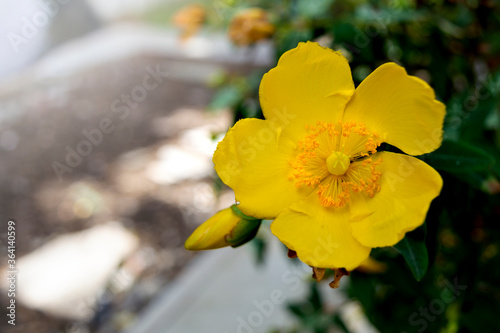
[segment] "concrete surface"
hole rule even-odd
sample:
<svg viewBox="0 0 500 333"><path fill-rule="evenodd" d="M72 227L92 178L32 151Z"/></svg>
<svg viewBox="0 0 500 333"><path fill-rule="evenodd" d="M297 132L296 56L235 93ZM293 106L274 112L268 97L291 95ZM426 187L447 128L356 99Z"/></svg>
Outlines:
<svg viewBox="0 0 500 333"><path fill-rule="evenodd" d="M83 320L91 313L95 302L95 295L105 288L107 283L119 264L129 256L138 248L138 241L137 237L117 223L111 223L94 227L77 233L67 234L57 237L35 251L18 259L17 268L17 282L19 289L17 300L27 306L59 317L77 320ZM6 290L6 279L2 279L3 289Z"/></svg>
<svg viewBox="0 0 500 333"><path fill-rule="evenodd" d="M295 265L286 255L286 249L277 240L270 242L265 265L259 266L255 265L255 256L250 245L235 249L227 248L201 253L182 273L145 311L142 317L125 333L170 333L193 332L215 333L246 332L266 332L274 327L293 326L295 319L283 308L286 302L302 299L307 293L307 286L303 278L310 275L310 268L304 265Z"/></svg>

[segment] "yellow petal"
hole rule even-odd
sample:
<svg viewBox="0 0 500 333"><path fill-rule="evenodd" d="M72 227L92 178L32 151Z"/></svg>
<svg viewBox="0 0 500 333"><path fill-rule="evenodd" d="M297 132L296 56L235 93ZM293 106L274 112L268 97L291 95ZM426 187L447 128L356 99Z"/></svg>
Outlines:
<svg viewBox="0 0 500 333"><path fill-rule="evenodd" d="M227 208L218 212L213 216L198 227L185 242L185 249L193 251L215 249L231 245L225 241L225 236L229 234L241 219L241 218L234 213L231 208Z"/></svg>
<svg viewBox="0 0 500 333"><path fill-rule="evenodd" d="M312 191L312 188L296 188L294 181L290 178L291 170L290 161L292 161L295 148L295 144L282 134L281 128L266 120L252 119L242 119L230 129L223 140L219 144L213 158L216 171L223 182L234 190L236 199L241 204L237 207L245 214L257 218L264 218L271 219L275 217L292 203L299 200Z"/></svg>
<svg viewBox="0 0 500 333"><path fill-rule="evenodd" d="M371 198L366 198L360 193L352 195L350 206L351 214L351 225L354 237L363 245L371 247L393 246L404 237L405 233L414 229L423 224L431 202L440 193L442 186L442 177L431 167L417 158L405 155L386 152L381 152L374 155L375 160L382 158L382 163L378 166L381 172L380 185L380 191Z"/></svg>
<svg viewBox="0 0 500 333"><path fill-rule="evenodd" d="M434 91L427 83L416 77L407 75L405 69L394 63L386 63L375 70L360 84L346 107L343 121L349 121L364 122L369 130L378 133L382 140L399 148L410 155L418 155L431 152L439 147L442 141L442 130L445 113L445 106L435 99Z"/></svg>
<svg viewBox="0 0 500 333"><path fill-rule="evenodd" d="M326 208L321 205L315 192L303 200L296 203L279 215L271 225L271 231L289 248L294 250L302 261L310 266L324 268L344 268L349 271L355 268L368 257L371 249L362 245L352 236L349 221L349 212L347 207L337 208Z"/></svg>
<svg viewBox="0 0 500 333"><path fill-rule="evenodd" d="M318 120L329 122L340 120L346 103L354 92L354 87L348 62L340 53L327 48L320 47L316 42L301 43L295 48L283 54L280 59L277 66L264 75L260 87L260 100L265 118L280 125L290 138L298 140L303 139L306 124L314 125Z"/></svg>

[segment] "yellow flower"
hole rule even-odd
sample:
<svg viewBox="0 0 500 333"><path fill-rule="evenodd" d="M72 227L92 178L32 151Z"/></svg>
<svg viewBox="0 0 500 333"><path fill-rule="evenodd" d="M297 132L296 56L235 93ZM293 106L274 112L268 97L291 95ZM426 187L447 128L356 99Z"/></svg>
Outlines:
<svg viewBox="0 0 500 333"><path fill-rule="evenodd" d="M442 179L435 170L417 158L402 154L380 151L381 143L386 142L413 156L431 152L440 146L445 108L435 97L433 90L421 79L408 75L403 68L394 63L382 64L355 89L347 60L338 52L307 42L283 54L276 67L264 75L260 87L260 99L265 119L243 119L234 125L219 144L213 158L216 170L222 181L233 189L240 209L244 214L258 218L274 219L270 230L304 262L313 267L354 269L367 259L372 248L394 245L404 237L405 233L418 227L424 222L430 203L439 194L442 187Z"/></svg>
<svg viewBox="0 0 500 333"><path fill-rule="evenodd" d="M230 39L237 45L242 46L252 44L260 40L268 38L273 34L275 29L273 24L270 23L268 19L267 14L262 8L249 8L236 15L231 21L228 34Z"/></svg>
<svg viewBox="0 0 500 333"><path fill-rule="evenodd" d="M199 30L201 26L204 22L206 17L206 12L203 6L196 4L190 4L180 9L174 16L172 20L175 26L179 27L182 31L181 35L181 39L185 40L192 36Z"/></svg>
<svg viewBox="0 0 500 333"><path fill-rule="evenodd" d="M257 232L261 221L247 216L243 215L235 205L220 211L210 218L197 228L185 242L185 249L193 251L215 249L230 246L236 247L245 243L253 238Z"/></svg>

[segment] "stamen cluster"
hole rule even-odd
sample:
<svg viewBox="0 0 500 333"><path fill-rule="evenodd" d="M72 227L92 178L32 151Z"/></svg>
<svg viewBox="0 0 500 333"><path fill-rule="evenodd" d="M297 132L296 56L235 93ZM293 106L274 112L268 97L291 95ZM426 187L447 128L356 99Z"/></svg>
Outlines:
<svg viewBox="0 0 500 333"><path fill-rule="evenodd" d="M314 126L306 126L308 133L304 139L298 143L297 149L298 153L295 160L291 162L293 170L291 177L297 187L306 186L315 188L322 206L339 208L345 205L349 200L351 193L356 192L363 192L372 198L380 189L379 181L381 174L376 167L382 163L382 158L374 159L371 155L375 154L381 143L377 134L369 131L363 123L348 122L328 123L320 121ZM339 168L335 168L334 173L332 166L327 164L333 159L345 157L349 157L349 165L342 168L343 174L338 173Z"/></svg>

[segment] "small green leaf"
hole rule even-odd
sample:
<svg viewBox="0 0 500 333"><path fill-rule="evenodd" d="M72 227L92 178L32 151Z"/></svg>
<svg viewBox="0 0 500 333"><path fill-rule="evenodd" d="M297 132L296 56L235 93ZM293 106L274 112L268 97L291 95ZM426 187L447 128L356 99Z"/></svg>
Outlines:
<svg viewBox="0 0 500 333"><path fill-rule="evenodd" d="M277 47L278 55L280 55L287 51L297 47L299 42L305 42L312 39L313 35L311 30L305 29L306 30L299 29L291 29L286 31L279 37Z"/></svg>
<svg viewBox="0 0 500 333"><path fill-rule="evenodd" d="M234 214L243 219L248 220L259 220L252 217L248 216L241 212L242 211L238 208L237 204L234 204L230 207Z"/></svg>
<svg viewBox="0 0 500 333"><path fill-rule="evenodd" d="M292 304L288 305L288 308L293 314L302 319L307 317L307 315L302 308L303 307L299 304Z"/></svg>
<svg viewBox="0 0 500 333"><path fill-rule="evenodd" d="M309 284L311 285L311 293L309 297L309 301L310 301L315 311L321 312L323 308L323 302L317 286L318 284L313 282L313 283Z"/></svg>
<svg viewBox="0 0 500 333"><path fill-rule="evenodd" d="M259 265L264 264L266 252L267 250L267 243L263 239L259 237L256 237L251 240L250 244L253 245L253 246L255 253L256 264Z"/></svg>
<svg viewBox="0 0 500 333"><path fill-rule="evenodd" d="M423 160L436 169L453 173L467 173L481 171L489 169L494 163L494 159L484 150L463 142L447 141L443 141L442 146L432 153L420 156Z"/></svg>
<svg viewBox="0 0 500 333"><path fill-rule="evenodd" d="M411 270L413 275L417 281L420 281L424 276L428 267L428 254L427 249L425 243L425 224L423 228L419 228L412 232L407 234L401 241L393 246L397 251L402 254Z"/></svg>
<svg viewBox="0 0 500 333"><path fill-rule="evenodd" d="M237 87L230 85L232 86L227 86L223 87L217 91L210 104L208 109L215 110L229 108L233 108L240 102L243 97L240 91Z"/></svg>
<svg viewBox="0 0 500 333"><path fill-rule="evenodd" d="M486 120L490 114L498 109L499 103L498 94L494 92L496 83L490 80L485 82L480 83L478 87L476 87L477 91L471 93L467 96L481 96L481 98L469 106L469 110L465 110L469 115L462 123L460 127L461 139L469 141L475 141L484 139L484 129Z"/></svg>
<svg viewBox="0 0 500 333"><path fill-rule="evenodd" d="M301 1L296 2L298 14L308 19L315 19L313 18L328 16L330 8L334 0L307 0Z"/></svg>

